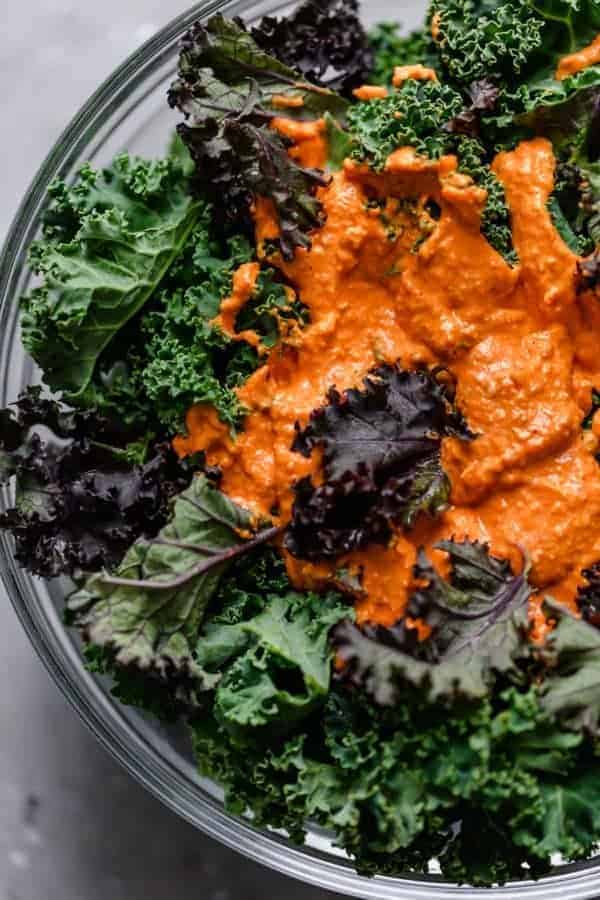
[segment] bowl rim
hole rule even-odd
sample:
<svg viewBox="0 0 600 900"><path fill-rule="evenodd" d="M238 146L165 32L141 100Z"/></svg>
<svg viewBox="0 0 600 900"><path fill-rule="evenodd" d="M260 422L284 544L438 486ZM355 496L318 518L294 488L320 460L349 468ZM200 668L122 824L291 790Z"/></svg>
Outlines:
<svg viewBox="0 0 600 900"><path fill-rule="evenodd" d="M167 759L150 750L142 736L130 722L124 730L122 719L115 716L116 701L110 700L99 687L90 694L93 677L79 684L81 660L74 646L70 654L59 653L30 610L27 598L33 581L15 563L9 539L0 533L0 576L13 607L43 665L84 724L114 759L161 802L206 834L252 860L305 883L343 894L375 900L471 900L484 897L501 897L507 900L593 900L600 887L600 866L586 863L570 866L538 882L524 882L493 889L464 888L425 878L360 877L348 861L336 861L312 848L298 848L276 833L256 829L247 821L228 814L217 800L206 795L200 802L183 775L174 772ZM120 96L134 84L140 84L172 56L173 47L193 22L217 12L239 13L258 5L248 0L204 0L173 19L134 52L108 76L67 125L44 160L16 212L0 253L0 345L1 399L5 403L8 352L17 335L16 297L25 262L23 247L28 247L37 229L48 186L60 172L70 168L88 143L103 110L117 106Z"/></svg>

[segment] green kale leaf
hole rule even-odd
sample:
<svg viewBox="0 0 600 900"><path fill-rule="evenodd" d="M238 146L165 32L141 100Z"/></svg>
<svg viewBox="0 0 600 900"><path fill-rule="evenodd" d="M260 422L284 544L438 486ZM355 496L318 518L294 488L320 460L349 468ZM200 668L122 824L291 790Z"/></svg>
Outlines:
<svg viewBox="0 0 600 900"><path fill-rule="evenodd" d="M203 671L194 658L195 647L208 605L218 588L220 580L232 561L275 536L277 529L269 529L245 542L239 534L250 531L252 524L251 516L218 491L205 476L197 476L189 488L175 499L172 519L153 541L139 541L130 548L114 576L104 574L91 577L83 587L70 597L67 605L70 624L80 628L89 642L112 653L117 666L138 668L177 686L178 694L192 706L197 705L199 693L214 686L215 678Z"/></svg>
<svg viewBox="0 0 600 900"><path fill-rule="evenodd" d="M367 162L377 171L382 170L390 154L402 146L412 146L419 154L436 159L448 150L448 136L443 127L460 112L463 106L461 94L449 86L438 82L407 79L398 90L386 97L359 103L353 106L348 113L348 129L356 141L352 156L358 161Z"/></svg>
<svg viewBox="0 0 600 900"><path fill-rule="evenodd" d="M250 733L256 738L258 729L268 727L275 735L288 733L325 701L330 684L332 653L328 638L330 629L349 613L338 595L290 594L269 597L261 614L235 626L220 626L226 633L220 637L221 647L228 645L228 655L240 650L244 639L247 649L226 670L216 690L214 712L218 721L234 735ZM206 635L210 643L210 656L213 666L215 659L215 646L219 640L218 626L212 626ZM197 648L199 660L206 662L202 637Z"/></svg>
<svg viewBox="0 0 600 900"><path fill-rule="evenodd" d="M560 718L562 722L574 730L583 730L595 736L600 733L600 630L577 618L557 603L547 599L547 611L559 623L548 639L546 650L551 667L542 690L542 706L552 715Z"/></svg>
<svg viewBox="0 0 600 900"><path fill-rule="evenodd" d="M99 173L85 166L72 190L62 182L55 183L50 192L51 202L44 217L43 238L32 246L29 260L33 270L44 282L22 300L22 328L24 345L44 371L46 381L53 390L61 391L71 400L81 396L92 378L99 356L114 337L145 305L184 246L197 220L200 206L189 196L187 180L174 161L147 162L124 155L117 158L111 167Z"/></svg>

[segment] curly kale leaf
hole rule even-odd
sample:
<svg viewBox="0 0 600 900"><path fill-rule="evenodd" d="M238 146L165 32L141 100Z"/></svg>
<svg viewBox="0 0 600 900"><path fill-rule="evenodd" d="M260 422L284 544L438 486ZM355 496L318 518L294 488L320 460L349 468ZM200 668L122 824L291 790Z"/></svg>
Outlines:
<svg viewBox="0 0 600 900"><path fill-rule="evenodd" d="M325 702L330 684L332 661L332 650L329 643L329 632L349 611L336 594L323 595L289 593L282 596L268 596L261 614L235 625L209 625L198 645L198 658L201 663L230 662L223 672L215 693L214 714L218 721L234 736L252 735L254 740L264 728L277 735L287 734Z"/></svg>
<svg viewBox="0 0 600 900"><path fill-rule="evenodd" d="M286 115L315 117L328 113L343 118L347 104L337 93L307 83L301 74L261 50L239 20L230 21L217 14L204 25L197 23L183 40L178 77L169 94L170 105L179 108L187 120L178 130L196 165L199 182L221 209L225 207L233 221L247 215L252 197L261 196L272 199L279 222L281 251L285 258L291 258L296 247L310 247L309 231L323 224L323 210L314 193L328 181L318 171L301 167L288 156L288 143L270 127L282 98L302 101L300 106L286 107Z"/></svg>
<svg viewBox="0 0 600 900"><path fill-rule="evenodd" d="M252 29L252 37L261 49L301 73L306 80L339 92L352 99L352 90L367 81L372 67L373 56L367 35L361 22L357 0L325 0L319 4L309 0L290 15L279 19L272 17L264 17L259 26Z"/></svg>
<svg viewBox="0 0 600 900"><path fill-rule="evenodd" d="M32 388L20 398L14 409L0 412L0 481L16 476L16 506L0 516L0 527L10 530L16 542L16 557L21 564L35 574L47 577L88 573L115 565L134 541L141 536L153 538L168 519L170 499L191 483L193 463L180 462L169 445L148 439L139 446L127 445L124 433L92 412L83 413L69 410L54 401L43 398L39 388Z"/></svg>
<svg viewBox="0 0 600 900"><path fill-rule="evenodd" d="M148 672L176 688L178 697L193 707L200 703L200 693L215 686L216 679L201 668L194 659L195 648L207 608L218 588L221 578L231 563L275 536L275 529L267 529L248 541L239 535L251 533L252 517L216 489L205 476L196 476L189 488L175 499L171 520L154 541L140 540L131 546L113 577L105 574L93 576L68 601L69 622L83 631L87 641L112 653L117 666Z"/></svg>
<svg viewBox="0 0 600 900"><path fill-rule="evenodd" d="M532 56L542 45L543 22L528 3L517 0L502 2L495 0L434 0L430 11L436 18L437 27L436 44L440 60L451 79L466 87L475 80L493 76L511 78L522 71L530 62Z"/></svg>
<svg viewBox="0 0 600 900"><path fill-rule="evenodd" d="M387 97L359 103L353 106L348 113L348 128L355 139L355 147L352 154L357 161L366 162L376 170L382 170L390 154L402 146L412 146L419 154L436 159L448 150L448 137L443 127L463 109L463 97L450 86L438 82L407 79L399 89Z"/></svg>
<svg viewBox="0 0 600 900"><path fill-rule="evenodd" d="M487 77L499 77L507 86L528 82L533 86L553 76L560 58L585 46L594 38L600 29L600 10L595 0L542 0L536 3L517 0L434 0L431 11L436 17L436 44L441 61L451 79L465 87L474 80Z"/></svg>
<svg viewBox="0 0 600 900"><path fill-rule="evenodd" d="M256 824L285 828L295 840L302 840L306 820L333 831L362 874L428 872L430 858L437 857L445 877L481 886L523 877L523 862L536 877L551 865L545 848L536 848L534 840L550 830L545 799L568 784L569 774L577 765L580 737L560 733L540 708L535 687L523 694L513 689L500 691L494 700L468 706L426 708L408 702L382 713L356 695L332 689L323 716L313 722L310 735L296 734L281 742L271 740L268 744L236 741L214 718L204 717L192 723L192 736L201 771L224 784L228 808L240 816L251 808ZM543 741L550 750L539 765L534 751ZM559 835L556 842L564 852L573 846ZM594 834L591 821L587 834L581 833L582 844Z"/></svg>
<svg viewBox="0 0 600 900"><path fill-rule="evenodd" d="M222 300L231 292L234 269L252 258L252 250L245 238L230 238L222 249L213 237L211 205L205 204L200 221L192 234L184 255L178 260L152 310L147 312L140 321L140 333L145 349L143 365L139 371L139 380L160 422L172 432L183 429L186 411L195 404L212 404L222 420L233 429L239 425L244 412L233 389L237 384L238 363L245 348L248 363L246 377L259 366L258 355L248 347L232 341L211 322L218 314Z"/></svg>
<svg viewBox="0 0 600 900"><path fill-rule="evenodd" d="M381 84L386 86L391 84L395 67L413 64L422 64L434 69L439 62L435 53L435 48L429 31L424 28L403 36L400 24L393 22L383 22L378 24L370 31L369 38L374 57L373 69L369 77L369 83Z"/></svg>
<svg viewBox="0 0 600 900"><path fill-rule="evenodd" d="M297 483L292 522L286 538L286 546L296 557L315 560L333 558L375 541L385 543L390 537L392 524L411 528L420 513L437 514L446 506L450 491L449 480L441 465L440 451L443 437L452 435L467 441L473 437L460 414L450 403L444 387L427 371L407 372L393 366L385 366L375 370L365 379L364 390L349 390L342 396L333 388L328 395L329 404L313 413L307 428L299 429L292 449L308 457L317 448L323 451L323 483L317 486L308 478Z"/></svg>
<svg viewBox="0 0 600 900"><path fill-rule="evenodd" d="M386 98L356 104L348 115L348 127L353 138L352 156L378 170L383 169L390 154L401 146L410 145L420 154L433 158L449 153L457 154L460 171L470 176L476 184L485 189L488 195L481 223L482 233L493 247L511 264L515 263L510 216L503 186L491 170L486 149L481 141L465 133L478 130L480 120L485 110L495 103L496 91L490 83L470 86L471 94L470 106L465 110L464 101L460 93L449 86L429 81L407 80L400 90ZM464 120L467 113L472 127L466 128Z"/></svg>
<svg viewBox="0 0 600 900"><path fill-rule="evenodd" d="M421 550L414 574L417 582L428 585L416 591L409 604L408 615L418 618L429 626L432 635L421 645L414 645L412 654L407 643L406 627L402 625L394 629L367 629L366 633L346 622L333 632L339 659L346 665L341 676L364 690L379 706L394 706L408 685L420 689L429 702L449 701L457 698L478 699L486 696L497 674L520 681L519 662L529 658L527 601L532 591L525 575L514 575L508 563L490 556L487 547L477 543L445 541L436 546L448 554L451 564L451 573L448 581L440 576Z"/></svg>
<svg viewBox="0 0 600 900"><path fill-rule="evenodd" d="M487 199L481 221L481 232L493 248L511 265L515 265L518 261L516 252L513 245L511 217L507 204L504 188L485 160L486 154L483 144L478 139L460 136L455 147L459 162L459 171L470 176L476 184L487 191Z"/></svg>
<svg viewBox="0 0 600 900"><path fill-rule="evenodd" d="M55 183L50 191L51 202L44 216L43 238L32 246L29 260L33 270L44 282L22 300L22 325L24 345L44 371L47 383L70 399L80 397L92 379L99 356L114 337L145 305L184 246L197 219L199 208L188 192L188 181L176 163L169 159L157 162L148 162L122 155L109 168L99 173L85 166L71 190L62 182Z"/></svg>
<svg viewBox="0 0 600 900"><path fill-rule="evenodd" d="M264 347L271 349L279 343L281 339L295 327L306 325L309 321L309 309L297 299L291 290L276 280L276 272L272 269L265 269L260 273L253 296L238 314L236 322L236 332L251 330L259 334Z"/></svg>

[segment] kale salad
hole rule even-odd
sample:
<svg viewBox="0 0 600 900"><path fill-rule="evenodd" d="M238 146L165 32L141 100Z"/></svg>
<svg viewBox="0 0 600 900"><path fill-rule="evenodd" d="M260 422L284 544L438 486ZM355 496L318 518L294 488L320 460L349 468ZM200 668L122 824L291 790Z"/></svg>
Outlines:
<svg viewBox="0 0 600 900"><path fill-rule="evenodd" d="M364 27L356 0L321 0L253 25L219 15L194 25L181 41L178 74L165 99L174 117L160 160L120 154L105 170L86 165L72 181L53 183L29 260L35 286L20 300L22 343L40 369L43 386L28 388L0 417L0 480L15 486L14 507L1 513L0 526L12 533L18 562L37 577L70 579L65 624L81 633L88 670L111 679L116 700L189 730L199 770L224 788L227 810L302 843L311 823L326 829L363 876L439 872L451 882L484 886L544 876L556 864L589 858L600 840L600 0L432 0L421 29L407 36L398 22Z"/></svg>

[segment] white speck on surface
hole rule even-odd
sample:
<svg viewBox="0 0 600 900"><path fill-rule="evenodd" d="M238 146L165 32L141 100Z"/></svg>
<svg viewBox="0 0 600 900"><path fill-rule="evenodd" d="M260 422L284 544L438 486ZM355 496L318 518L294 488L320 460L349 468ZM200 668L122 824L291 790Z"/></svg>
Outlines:
<svg viewBox="0 0 600 900"><path fill-rule="evenodd" d="M30 868L30 862L28 854L22 851L16 850L9 851L9 861L11 865L20 870L24 871Z"/></svg>

